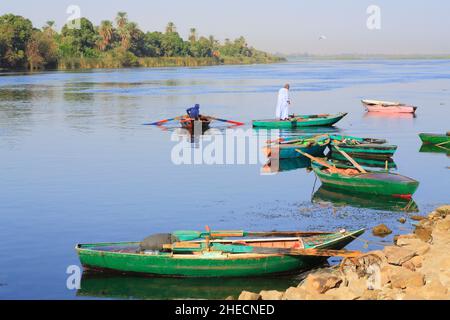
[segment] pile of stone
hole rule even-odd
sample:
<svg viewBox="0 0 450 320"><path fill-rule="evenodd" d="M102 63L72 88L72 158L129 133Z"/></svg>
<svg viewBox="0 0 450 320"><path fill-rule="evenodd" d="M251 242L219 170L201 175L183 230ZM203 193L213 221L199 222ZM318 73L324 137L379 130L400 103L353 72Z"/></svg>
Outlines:
<svg viewBox="0 0 450 320"><path fill-rule="evenodd" d="M296 287L291 287L284 292L278 291L263 291L256 293L243 291L238 300L397 300L450 299L450 205L438 208L427 217L420 219L413 234L395 236L394 245L385 247L382 251L373 251L353 259L345 259L339 267L321 269L310 274Z"/></svg>

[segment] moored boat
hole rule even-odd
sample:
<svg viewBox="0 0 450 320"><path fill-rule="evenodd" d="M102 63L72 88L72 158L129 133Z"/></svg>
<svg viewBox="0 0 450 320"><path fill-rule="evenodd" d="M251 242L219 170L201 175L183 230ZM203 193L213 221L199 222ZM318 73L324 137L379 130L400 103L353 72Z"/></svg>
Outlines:
<svg viewBox="0 0 450 320"><path fill-rule="evenodd" d="M386 169L386 167L389 169L397 169L397 165L392 158L384 159L376 159L353 156L352 158L359 164L363 167L368 168L375 168ZM339 161L343 167L345 164L349 168L354 167L341 153L337 152L331 152L327 154L327 157L332 163L337 164L333 161Z"/></svg>
<svg viewBox="0 0 450 320"><path fill-rule="evenodd" d="M408 105L397 102L386 101L374 100L361 100L364 106L368 112L394 113L415 113L418 107L414 106Z"/></svg>
<svg viewBox="0 0 450 320"><path fill-rule="evenodd" d="M323 185L337 189L353 192L397 197L399 198L410 199L419 186L419 182L411 178L394 173L378 171L368 171L365 173L359 172L358 170L349 168L345 169L334 166L331 163L329 168L317 163L313 162L312 165L314 171L321 181Z"/></svg>
<svg viewBox="0 0 450 320"><path fill-rule="evenodd" d="M209 117L204 116L200 116L199 120L192 119L187 117L181 120L180 121L181 127L191 132L194 131L195 127L198 125L202 132L207 131L210 127L210 125L212 121Z"/></svg>
<svg viewBox="0 0 450 320"><path fill-rule="evenodd" d="M270 158L283 159L289 159L303 157L303 156L295 150L299 149L314 156L318 156L322 155L328 145L330 141L327 135L321 135L319 136L302 136L290 140L268 145L264 149L266 156Z"/></svg>
<svg viewBox="0 0 450 320"><path fill-rule="evenodd" d="M344 231L333 233L313 233L281 232L286 236L254 239L247 237L228 239L206 240L207 248L204 239L180 243L180 246L171 245L172 250L143 250L140 242L110 243L82 244L77 245L76 249L81 263L86 270L97 271L142 274L156 276L181 277L244 277L296 272L311 268L325 261L327 257L307 254L316 250L338 250L343 248L364 232L364 229L351 232ZM283 253L287 250L298 249L307 253L303 255L296 255ZM234 232L236 236L245 234L242 232ZM275 234L273 231L265 234ZM168 248L165 244L162 248Z"/></svg>
<svg viewBox="0 0 450 320"><path fill-rule="evenodd" d="M285 129L302 127L317 126L332 126L345 117L348 113L340 113L335 115L326 114L318 115L301 115L292 117L288 120L269 119L267 120L253 120L253 127L257 128L278 129Z"/></svg>
<svg viewBox="0 0 450 320"><path fill-rule="evenodd" d="M368 144L354 144L342 143L338 144L332 143L330 147L332 154L340 152L336 149L336 145L343 151L352 156L359 157L359 158L376 159L386 160L393 157L398 147L395 145Z"/></svg>
<svg viewBox="0 0 450 320"><path fill-rule="evenodd" d="M427 133L423 133L419 134L420 139L421 139L424 144L441 145L446 145L450 144L450 132L447 132L447 134L439 134Z"/></svg>

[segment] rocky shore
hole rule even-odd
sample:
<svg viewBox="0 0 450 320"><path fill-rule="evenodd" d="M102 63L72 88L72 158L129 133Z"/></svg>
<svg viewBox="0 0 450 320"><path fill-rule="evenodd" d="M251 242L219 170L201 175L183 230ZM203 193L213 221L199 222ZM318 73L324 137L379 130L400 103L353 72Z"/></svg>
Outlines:
<svg viewBox="0 0 450 320"><path fill-rule="evenodd" d="M382 250L365 253L358 258L350 259L344 259L339 266L321 269L311 273L296 287L292 287L284 291L262 291L258 293L244 291L239 295L239 300L436 300L450 300L450 204L437 209L425 217L421 217L416 225L414 233L396 236L393 245L387 246Z"/></svg>

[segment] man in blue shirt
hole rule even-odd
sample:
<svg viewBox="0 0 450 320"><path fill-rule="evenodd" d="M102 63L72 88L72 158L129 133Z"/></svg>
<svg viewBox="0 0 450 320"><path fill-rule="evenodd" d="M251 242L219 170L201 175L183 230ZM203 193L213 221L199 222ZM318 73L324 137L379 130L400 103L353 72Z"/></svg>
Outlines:
<svg viewBox="0 0 450 320"><path fill-rule="evenodd" d="M200 114L200 106L201 105L197 104L195 106L190 108L186 110L187 113L190 118L195 120L199 120Z"/></svg>

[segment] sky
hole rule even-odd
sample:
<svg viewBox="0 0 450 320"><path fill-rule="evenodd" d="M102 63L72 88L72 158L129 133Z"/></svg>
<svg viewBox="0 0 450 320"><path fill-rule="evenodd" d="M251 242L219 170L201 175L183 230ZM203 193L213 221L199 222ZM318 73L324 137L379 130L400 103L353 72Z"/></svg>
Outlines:
<svg viewBox="0 0 450 320"><path fill-rule="evenodd" d="M248 43L256 48L274 53L294 54L303 53L326 55L341 54L450 54L450 48L450 1L436 0L369 0L239 0L226 0L222 1L204 0L80 0L41 0L37 1L23 0L0 0L0 14L12 13L28 17L37 28L43 26L47 20L56 20L57 30L62 27L70 15L65 12L70 5L78 5L82 15L98 25L102 20L113 20L118 11L127 11L130 20L137 22L143 31L163 31L168 21L174 22L179 33L186 38L190 28L195 27L200 35L213 35L222 42L225 38L233 39L243 35ZM368 29L367 20L372 16L366 12L370 5L376 5L379 9L380 29Z"/></svg>

